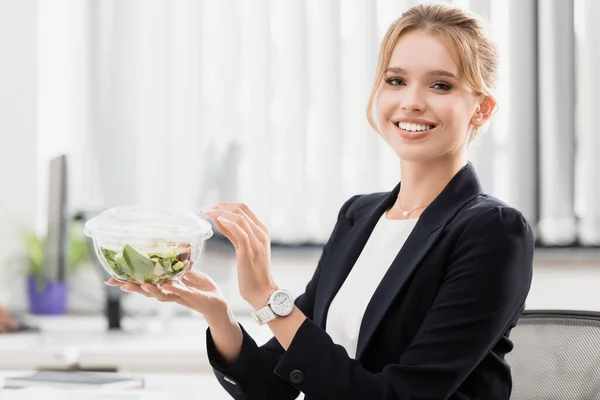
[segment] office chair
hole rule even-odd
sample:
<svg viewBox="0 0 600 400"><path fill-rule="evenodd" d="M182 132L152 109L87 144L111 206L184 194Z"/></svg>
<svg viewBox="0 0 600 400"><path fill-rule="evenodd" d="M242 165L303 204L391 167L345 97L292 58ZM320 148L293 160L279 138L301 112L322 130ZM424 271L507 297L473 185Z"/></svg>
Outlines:
<svg viewBox="0 0 600 400"><path fill-rule="evenodd" d="M526 310L522 315L517 325L512 331L510 337L516 347L506 355L506 359L511 368L513 380L512 400L600 400L600 312L534 310Z"/></svg>

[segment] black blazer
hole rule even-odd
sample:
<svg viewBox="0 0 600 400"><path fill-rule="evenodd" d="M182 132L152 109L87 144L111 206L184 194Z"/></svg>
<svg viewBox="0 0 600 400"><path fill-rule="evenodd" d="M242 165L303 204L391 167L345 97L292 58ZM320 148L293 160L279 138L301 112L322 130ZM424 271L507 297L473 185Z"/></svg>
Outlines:
<svg viewBox="0 0 600 400"><path fill-rule="evenodd" d="M359 334L356 359L349 358L344 348L333 343L324 329L329 305L357 259L379 218L396 201L399 185L391 192L356 196L344 203L332 234L325 246L314 275L295 305L308 317L285 352L274 338L259 348L245 330L241 354L235 364L226 366L221 359L207 330L207 348L210 362L220 383L236 399L278 400L295 399L301 390L309 400L324 399L476 400L508 400L511 392L511 372L504 358L513 346L508 336L521 314L531 284L534 241L532 230L520 212L483 192L473 167L469 162L452 180L424 212L376 290L365 312Z"/></svg>

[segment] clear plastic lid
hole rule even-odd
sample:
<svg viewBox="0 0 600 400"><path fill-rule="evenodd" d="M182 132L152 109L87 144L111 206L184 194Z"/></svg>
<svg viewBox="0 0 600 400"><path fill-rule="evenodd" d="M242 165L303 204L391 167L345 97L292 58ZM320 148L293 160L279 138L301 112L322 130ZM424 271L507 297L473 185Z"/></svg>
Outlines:
<svg viewBox="0 0 600 400"><path fill-rule="evenodd" d="M169 241L176 240L189 241L208 240L213 234L212 227L210 223L202 218L197 214L189 211L176 209L156 209L139 206L123 206L106 210L99 215L87 221L84 230L85 235L92 238L122 239L133 238L140 240L165 240Z"/></svg>

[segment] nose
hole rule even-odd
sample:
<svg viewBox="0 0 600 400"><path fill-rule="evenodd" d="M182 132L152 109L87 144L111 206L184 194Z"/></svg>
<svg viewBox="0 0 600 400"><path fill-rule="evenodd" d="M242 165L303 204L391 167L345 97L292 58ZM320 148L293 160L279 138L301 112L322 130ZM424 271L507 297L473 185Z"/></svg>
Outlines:
<svg viewBox="0 0 600 400"><path fill-rule="evenodd" d="M421 92L419 88L415 85L411 87L406 87L406 89L402 91L402 97L400 103L401 108L408 111L424 111L426 107L426 103Z"/></svg>

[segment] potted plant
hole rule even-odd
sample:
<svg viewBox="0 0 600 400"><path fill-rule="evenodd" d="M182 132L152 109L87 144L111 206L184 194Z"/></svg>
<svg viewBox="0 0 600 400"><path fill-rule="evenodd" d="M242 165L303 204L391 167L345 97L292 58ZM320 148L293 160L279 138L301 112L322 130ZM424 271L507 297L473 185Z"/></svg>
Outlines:
<svg viewBox="0 0 600 400"><path fill-rule="evenodd" d="M45 268L45 250L46 238L38 236L35 232L28 231L23 234L24 243L27 249L26 261L27 291L30 313L35 314L57 315L66 313L67 295L66 280L60 281L47 278ZM68 233L66 265L68 274L75 272L90 261L90 244L88 240L83 234L79 223L74 223L70 225Z"/></svg>

